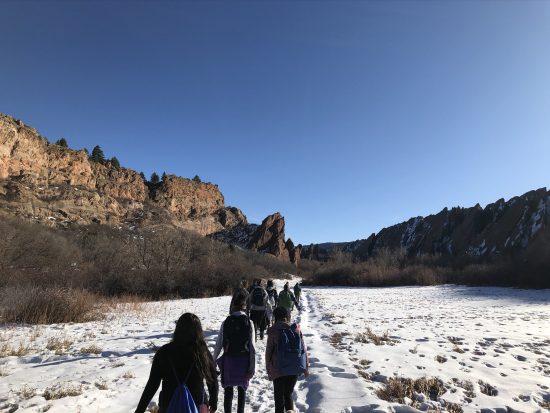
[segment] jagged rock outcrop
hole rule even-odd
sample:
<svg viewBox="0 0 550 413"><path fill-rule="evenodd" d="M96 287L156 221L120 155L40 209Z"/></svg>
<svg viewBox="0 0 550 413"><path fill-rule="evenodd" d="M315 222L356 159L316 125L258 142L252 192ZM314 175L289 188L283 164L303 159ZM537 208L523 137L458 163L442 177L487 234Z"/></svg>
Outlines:
<svg viewBox="0 0 550 413"><path fill-rule="evenodd" d="M288 252L289 254L290 262L298 266L300 261L302 247L299 243L299 245L295 246L293 242L290 238L286 241L285 246L285 248Z"/></svg>
<svg viewBox="0 0 550 413"><path fill-rule="evenodd" d="M146 184L137 172L130 169L113 167L109 162L101 163L91 162L84 150L74 150L50 143L34 129L9 116L0 114L0 213L8 214L54 226L68 226L82 224L100 223L112 225L143 226L169 225L192 230L205 235L248 225L246 218L239 209L225 206L223 194L216 185L169 175L159 184ZM274 245L273 252L279 253Z"/></svg>
<svg viewBox="0 0 550 413"><path fill-rule="evenodd" d="M366 239L338 245L339 249L352 254L355 258L364 260L384 249L395 250L404 250L409 256L432 255L437 254L455 256L492 256L526 249L541 233L550 231L550 192L545 187L505 201L503 198L483 208L479 205L469 208L446 208L437 214L424 217L417 217L396 225L382 229L378 234L373 234ZM331 248L316 248L312 246L302 252L302 257L316 259L327 259Z"/></svg>
<svg viewBox="0 0 550 413"><path fill-rule="evenodd" d="M283 216L277 212L265 218L261 225L251 224L240 224L228 230L225 230L212 234L213 238L244 248L273 255L279 259L295 263L299 262L301 247L297 249L290 239L285 242L285 221Z"/></svg>

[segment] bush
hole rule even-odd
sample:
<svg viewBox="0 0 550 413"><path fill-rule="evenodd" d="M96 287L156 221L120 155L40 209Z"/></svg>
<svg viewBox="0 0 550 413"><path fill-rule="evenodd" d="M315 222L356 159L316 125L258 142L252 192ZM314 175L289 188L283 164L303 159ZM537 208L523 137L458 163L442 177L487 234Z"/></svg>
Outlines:
<svg viewBox="0 0 550 413"><path fill-rule="evenodd" d="M71 321L81 321L93 314L94 303L108 296L113 297L131 295L151 299L170 297L204 297L229 294L241 279L284 277L296 268L289 263L281 261L272 256L239 249L195 233L168 226L147 230L134 231L117 229L99 225L60 230L10 219L0 218L0 281L0 316L7 322L41 323Z"/></svg>
<svg viewBox="0 0 550 413"><path fill-rule="evenodd" d="M97 299L91 294L84 291L64 288L18 287L9 287L0 292L0 316L3 322L38 324L77 322L89 321L101 317L96 305Z"/></svg>

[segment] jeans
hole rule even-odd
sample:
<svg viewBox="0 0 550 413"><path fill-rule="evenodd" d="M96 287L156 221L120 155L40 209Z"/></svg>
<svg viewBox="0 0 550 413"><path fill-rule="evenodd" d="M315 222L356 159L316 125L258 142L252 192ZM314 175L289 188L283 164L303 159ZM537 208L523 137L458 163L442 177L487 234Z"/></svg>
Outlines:
<svg viewBox="0 0 550 413"><path fill-rule="evenodd" d="M232 413L232 404L234 393L233 387L226 387L224 390L224 413ZM245 391L242 387L238 386L238 400L237 413L244 413L245 403Z"/></svg>
<svg viewBox="0 0 550 413"><path fill-rule="evenodd" d="M294 405L293 401L292 396L297 380L298 376L283 376L273 380L274 386L275 413L283 413L289 410L294 410Z"/></svg>

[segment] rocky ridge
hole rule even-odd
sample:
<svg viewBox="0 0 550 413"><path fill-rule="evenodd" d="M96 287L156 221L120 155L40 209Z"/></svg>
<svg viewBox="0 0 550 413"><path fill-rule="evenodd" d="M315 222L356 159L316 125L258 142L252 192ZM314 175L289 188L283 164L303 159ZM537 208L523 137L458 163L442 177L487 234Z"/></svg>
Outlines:
<svg viewBox="0 0 550 413"><path fill-rule="evenodd" d="M513 198L507 201L501 199L483 208L478 204L470 208L445 208L437 214L424 217L416 217L404 222L383 229L367 238L351 242L331 245L311 245L302 249L302 258L320 260L326 260L334 248L350 253L355 259L365 260L384 249L395 250L403 249L408 256L435 255L464 256L483 257L500 255L524 250L537 242L539 235L550 232L550 192L545 187Z"/></svg>
<svg viewBox="0 0 550 413"><path fill-rule="evenodd" d="M272 254L287 261L291 255L285 247L284 230L284 218L279 214L270 215L259 227L248 223L246 217L238 208L226 206L223 195L217 185L169 175L159 184L146 183L137 172L126 168L118 168L107 162L103 163L91 162L85 150L75 150L50 143L35 129L7 115L0 114L0 213L19 217L53 226L67 227L97 223L130 228L168 225L193 231L206 235L241 231L250 238L243 243L253 250Z"/></svg>

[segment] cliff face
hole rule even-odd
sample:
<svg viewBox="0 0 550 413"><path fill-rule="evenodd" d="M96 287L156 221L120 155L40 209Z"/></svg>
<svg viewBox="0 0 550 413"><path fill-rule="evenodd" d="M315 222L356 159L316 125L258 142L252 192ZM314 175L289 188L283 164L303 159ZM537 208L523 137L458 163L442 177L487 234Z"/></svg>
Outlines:
<svg viewBox="0 0 550 413"><path fill-rule="evenodd" d="M481 209L479 205L469 208L446 208L437 214L424 217L417 217L393 226L382 229L378 234L373 234L366 239L359 240L338 246L342 251L351 253L356 259L366 259L383 249L397 250L402 248L410 256L438 254L456 256L464 255L481 257L504 254L528 248L541 233L550 232L550 192L543 188L506 201L502 199ZM311 246L303 250L302 257L314 259L326 259L331 249Z"/></svg>
<svg viewBox="0 0 550 413"><path fill-rule="evenodd" d="M103 223L113 225L143 226L167 224L196 231L204 235L247 224L245 216L237 208L225 207L223 196L216 185L170 176L159 184L149 188L137 172L124 168L116 168L109 163L90 162L85 151L78 151L51 144L35 130L8 116L0 114L0 212L51 225L66 226L77 224Z"/></svg>

